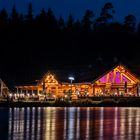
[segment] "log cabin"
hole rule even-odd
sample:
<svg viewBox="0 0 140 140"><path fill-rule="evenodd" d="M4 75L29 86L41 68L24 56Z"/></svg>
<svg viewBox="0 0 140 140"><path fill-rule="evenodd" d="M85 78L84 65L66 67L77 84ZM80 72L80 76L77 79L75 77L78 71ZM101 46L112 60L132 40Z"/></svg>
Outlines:
<svg viewBox="0 0 140 140"><path fill-rule="evenodd" d="M125 66L122 64L118 64L114 66L109 68L108 67L104 68L99 68L97 69L89 67L87 70L81 69L79 71L79 69L73 72L72 70L53 70L49 71L40 78L35 85L19 85L14 87L17 89L17 94L23 95L33 96L37 95L38 96L42 96L42 95L53 98L59 98L64 97L70 94L74 98L81 96L85 97L90 96L88 97L101 96L139 96L140 94L140 87L139 85L140 81L138 76L136 75L130 70ZM74 77L73 82L68 79L69 75Z"/></svg>

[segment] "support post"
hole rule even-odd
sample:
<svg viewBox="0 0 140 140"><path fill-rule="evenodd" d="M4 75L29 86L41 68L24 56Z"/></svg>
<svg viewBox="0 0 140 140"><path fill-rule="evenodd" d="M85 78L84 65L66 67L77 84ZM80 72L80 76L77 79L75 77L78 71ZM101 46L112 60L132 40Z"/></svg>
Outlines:
<svg viewBox="0 0 140 140"><path fill-rule="evenodd" d="M19 93L19 89L17 88L16 87L17 91L17 95Z"/></svg>

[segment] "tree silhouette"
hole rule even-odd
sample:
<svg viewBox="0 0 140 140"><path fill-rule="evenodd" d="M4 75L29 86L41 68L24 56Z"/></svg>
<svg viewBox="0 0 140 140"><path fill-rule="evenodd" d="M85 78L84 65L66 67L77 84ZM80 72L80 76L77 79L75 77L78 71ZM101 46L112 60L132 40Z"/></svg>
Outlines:
<svg viewBox="0 0 140 140"><path fill-rule="evenodd" d="M28 11L26 16L25 17L27 24L32 24L33 22L33 13L32 4L30 2L28 6Z"/></svg>
<svg viewBox="0 0 140 140"><path fill-rule="evenodd" d="M15 4L12 9L11 18L12 22L15 23L18 21L19 17L17 12L16 9Z"/></svg>
<svg viewBox="0 0 140 140"><path fill-rule="evenodd" d="M38 15L37 15L35 19L37 28L41 29L43 32L43 30L46 31L47 19L47 15L44 8L40 11L42 12Z"/></svg>
<svg viewBox="0 0 140 140"><path fill-rule="evenodd" d="M22 29L20 25L21 25L23 21L19 21L22 20L17 11L15 5L13 5L11 15L9 18L9 25L10 23L9 27L10 25L10 30L11 30L13 35L10 36L14 37L15 36L16 37L20 35L15 32L20 32L21 28Z"/></svg>
<svg viewBox="0 0 140 140"><path fill-rule="evenodd" d="M94 16L93 11L89 10L90 9L87 9L84 16L82 20L82 26L84 31L90 32L92 29L91 29L93 22L93 18Z"/></svg>
<svg viewBox="0 0 140 140"><path fill-rule="evenodd" d="M114 57L120 58L124 58L128 59L131 57L139 59L139 51L137 46L140 46L140 23L137 30L136 25L136 18L131 14L125 17L124 23L118 22L113 20L113 18L115 11L112 3L106 3L102 9L100 15L97 19L94 19L94 15L91 10L87 9L81 19L77 19L75 20L72 14L69 15L66 21L62 17L56 18L51 8L47 9L49 10L42 9L38 15L34 15L32 5L30 2L26 14L21 14L17 11L15 6L13 6L11 13L7 15L7 11L3 8L0 12L0 32L1 52L0 59L7 62L1 64L1 68L5 67L5 70L9 70L11 73L11 67L13 71L17 71L13 68L25 69L25 65L27 65L27 70L43 68L44 65L48 67L48 64L56 64L61 63L65 64L74 63L94 63L99 54L102 54L102 58L108 60L113 60ZM3 60L7 55L11 59ZM135 52L135 56L131 56L133 52ZM12 66L8 68L7 69L7 65ZM121 49L124 47L126 49Z"/></svg>
<svg viewBox="0 0 140 140"><path fill-rule="evenodd" d="M8 28L9 22L8 23L9 20L8 15L6 10L4 9L2 9L0 13L0 40L2 45L2 42L6 42L4 40L8 39L7 38L7 37L9 30L9 26ZM6 46L5 48L7 48ZM2 46L1 47L2 49Z"/></svg>
<svg viewBox="0 0 140 140"><path fill-rule="evenodd" d="M47 31L54 33L58 28L57 21L51 8L49 8L46 15L47 24L46 22Z"/></svg>
<svg viewBox="0 0 140 140"><path fill-rule="evenodd" d="M131 14L127 16L124 18L124 25L125 29L129 32L134 32L136 27L136 17L133 15Z"/></svg>
<svg viewBox="0 0 140 140"><path fill-rule="evenodd" d="M60 16L58 20L58 26L60 30L63 30L65 27L64 19Z"/></svg>
<svg viewBox="0 0 140 140"><path fill-rule="evenodd" d="M77 20L76 22L75 20L74 26L73 24L74 30L75 32L79 34L80 34L82 30L82 26L79 20Z"/></svg>
<svg viewBox="0 0 140 140"><path fill-rule="evenodd" d="M100 16L100 17L96 19L96 24L98 25L102 25L106 24L111 20L113 19L113 14L115 13L114 6L113 7L112 3L109 2L105 4L101 11Z"/></svg>
<svg viewBox="0 0 140 140"><path fill-rule="evenodd" d="M5 8L1 10L0 15L0 26L6 26L8 23L8 15L6 10L5 9Z"/></svg>
<svg viewBox="0 0 140 140"><path fill-rule="evenodd" d="M68 30L72 30L73 29L74 21L74 16L73 18L72 14L69 14L67 22L67 26L66 26Z"/></svg>

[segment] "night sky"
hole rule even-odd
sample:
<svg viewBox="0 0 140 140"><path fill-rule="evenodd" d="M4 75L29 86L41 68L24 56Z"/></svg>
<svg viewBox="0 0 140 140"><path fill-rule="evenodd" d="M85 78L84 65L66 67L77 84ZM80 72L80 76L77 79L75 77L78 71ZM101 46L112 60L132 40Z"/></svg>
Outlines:
<svg viewBox="0 0 140 140"><path fill-rule="evenodd" d="M122 21L124 16L125 16L131 13L131 14L135 15L139 22L140 20L140 14L139 10L140 2L139 0L109 0L111 1L103 0L19 0L1 0L0 3L0 8L6 7L5 8L10 12L13 4L17 5L16 6L18 11L22 13L26 13L26 12L28 5L29 2L32 2L34 11L35 14L39 13L40 10L43 6L46 10L47 9L50 7L52 8L54 12L57 17L61 15L62 16L65 18L71 13L73 14L75 18L80 18L83 16L85 9L89 9L93 10L96 16L98 16L101 9L106 2L112 2L116 11L115 20L117 20Z"/></svg>

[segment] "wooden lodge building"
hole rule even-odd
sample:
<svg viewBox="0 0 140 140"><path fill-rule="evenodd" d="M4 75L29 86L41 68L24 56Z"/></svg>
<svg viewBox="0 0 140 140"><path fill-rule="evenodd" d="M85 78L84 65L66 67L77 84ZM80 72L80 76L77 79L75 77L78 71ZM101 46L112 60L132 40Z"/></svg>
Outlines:
<svg viewBox="0 0 140 140"><path fill-rule="evenodd" d="M44 96L52 98L65 97L71 93L73 94L70 94L74 97L83 96L138 96L140 95L139 86L140 81L138 77L131 71L128 68L121 64L118 64L118 65L108 68L109 67L96 69L94 67L92 68L89 67L87 70L81 69L73 70L75 71L69 70L64 70L66 69L60 70L53 70L48 72L34 85L22 85L16 86L17 92L17 94L21 95L36 96L40 96L44 95ZM75 80L71 81L68 78L69 76L73 76Z"/></svg>
<svg viewBox="0 0 140 140"><path fill-rule="evenodd" d="M7 97L10 93L9 89L6 84L1 80L3 79L0 79L0 96L5 97Z"/></svg>

